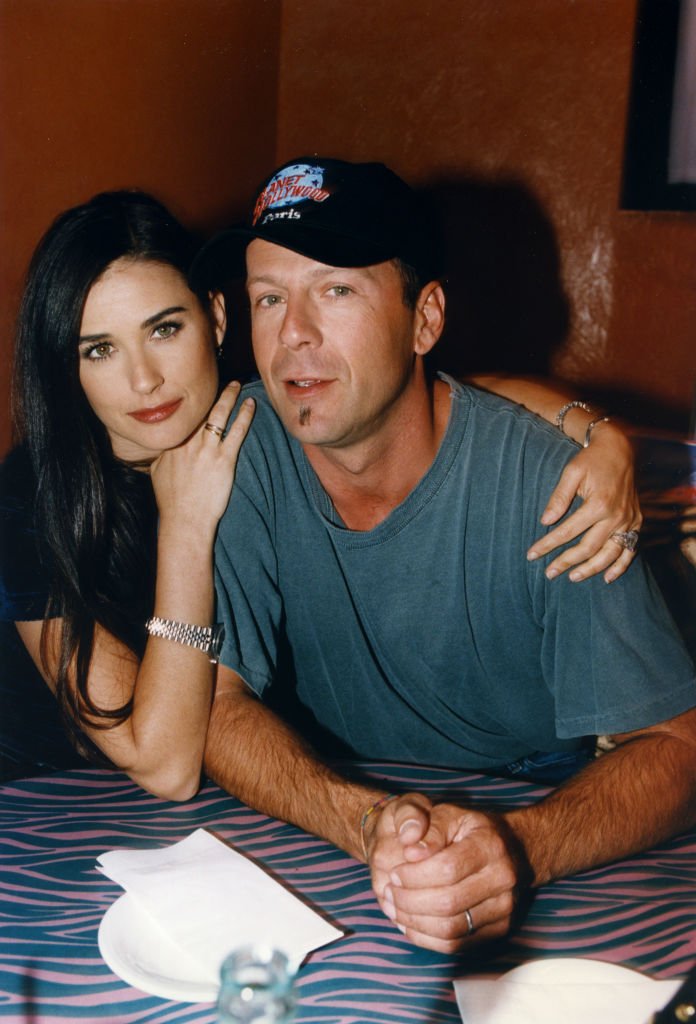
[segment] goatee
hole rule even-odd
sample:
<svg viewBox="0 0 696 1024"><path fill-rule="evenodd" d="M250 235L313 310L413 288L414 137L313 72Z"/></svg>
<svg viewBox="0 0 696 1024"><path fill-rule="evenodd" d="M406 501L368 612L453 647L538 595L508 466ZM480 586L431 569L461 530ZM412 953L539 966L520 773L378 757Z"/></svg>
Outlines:
<svg viewBox="0 0 696 1024"><path fill-rule="evenodd" d="M310 407L300 407L299 416L299 422L300 426L304 426L308 424L310 420L312 411Z"/></svg>

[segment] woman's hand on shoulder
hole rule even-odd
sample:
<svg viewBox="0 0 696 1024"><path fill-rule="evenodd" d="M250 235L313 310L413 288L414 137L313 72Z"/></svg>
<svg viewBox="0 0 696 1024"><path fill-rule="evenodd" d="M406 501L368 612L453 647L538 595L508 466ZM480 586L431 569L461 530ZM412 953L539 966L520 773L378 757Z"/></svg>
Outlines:
<svg viewBox="0 0 696 1024"><path fill-rule="evenodd" d="M579 542L555 558L545 570L547 577L552 578L568 570L572 582L578 582L603 571L606 583L613 582L627 570L636 552L623 546L614 535L640 530L642 518L634 476L634 455L630 440L623 431L608 422L593 431L591 443L580 451L567 465L549 500L540 522L548 526L557 523L567 511L576 495L583 499L583 503L557 527L535 542L527 553L530 560L547 554L557 547L580 537Z"/></svg>
<svg viewBox="0 0 696 1024"><path fill-rule="evenodd" d="M240 384L232 381L223 391L211 409L205 422L182 445L164 452L152 464L151 477L161 520L175 519L201 527L207 523L214 528L224 512L231 493L239 452L251 424L255 406L253 399L247 398L241 404L226 434L225 429L239 396Z"/></svg>

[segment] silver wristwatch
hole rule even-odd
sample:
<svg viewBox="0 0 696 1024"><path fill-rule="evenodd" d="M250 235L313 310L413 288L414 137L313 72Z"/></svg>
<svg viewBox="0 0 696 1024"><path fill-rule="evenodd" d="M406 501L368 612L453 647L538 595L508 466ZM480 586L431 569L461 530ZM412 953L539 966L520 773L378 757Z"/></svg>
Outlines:
<svg viewBox="0 0 696 1024"><path fill-rule="evenodd" d="M224 627L220 624L209 626L199 626L162 618L155 616L146 621L145 628L150 635L174 641L199 650L206 653L211 663L216 664L219 660L224 634Z"/></svg>

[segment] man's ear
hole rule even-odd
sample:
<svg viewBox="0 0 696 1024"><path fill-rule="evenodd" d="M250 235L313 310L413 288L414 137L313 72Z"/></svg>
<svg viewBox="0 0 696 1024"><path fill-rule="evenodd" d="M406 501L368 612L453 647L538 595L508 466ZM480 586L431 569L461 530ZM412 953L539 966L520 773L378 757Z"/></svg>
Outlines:
<svg viewBox="0 0 696 1024"><path fill-rule="evenodd" d="M226 309L225 300L222 292L211 292L209 295L211 317L215 335L215 340L216 348L220 349L224 338L226 327Z"/></svg>
<svg viewBox="0 0 696 1024"><path fill-rule="evenodd" d="M417 355L425 356L432 349L439 339L443 331L445 319L445 296L441 285L436 281L432 281L423 287L417 299L415 311L415 329L414 350Z"/></svg>

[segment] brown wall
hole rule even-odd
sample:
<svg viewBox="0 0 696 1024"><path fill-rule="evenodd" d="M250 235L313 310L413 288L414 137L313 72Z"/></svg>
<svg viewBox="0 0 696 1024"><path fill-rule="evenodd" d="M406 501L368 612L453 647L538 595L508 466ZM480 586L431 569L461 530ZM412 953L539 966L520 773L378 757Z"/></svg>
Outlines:
<svg viewBox="0 0 696 1024"><path fill-rule="evenodd" d="M445 202L456 259L449 290L461 360L479 368L497 367L502 349L509 367L539 369L546 354L554 371L581 384L583 391L611 390L610 401L640 421L686 428L696 372L696 214L634 213L618 211L635 20L636 0L389 0L349 5L342 0L284 0L277 154L280 160L308 151L356 158L385 160L413 180L434 185ZM564 340L563 305L555 276L557 258L572 317Z"/></svg>
<svg viewBox="0 0 696 1024"><path fill-rule="evenodd" d="M274 160L280 0L0 0L0 109L2 113L2 146L0 150L0 212L4 239L0 254L0 367L0 455L9 445L8 385L13 324L25 269L37 239L58 212L104 189L139 186L159 196L189 225L208 230L233 215Z"/></svg>
<svg viewBox="0 0 696 1024"><path fill-rule="evenodd" d="M611 390L610 402L638 421L685 429L694 385L696 324L696 214L621 213L618 200L637 0L376 0L349 4L342 0L0 0L0 98L4 139L0 154L0 206L5 236L0 258L0 365L7 371L14 315L26 263L37 238L56 212L104 188L135 185L152 190L191 225L209 229L237 213L259 179L278 161L307 151L386 161L414 181L428 186L446 221L450 250L450 330L441 360L454 369L510 367L516 370L549 368L580 384L583 393ZM9 444L5 371L0 392L0 452Z"/></svg>

